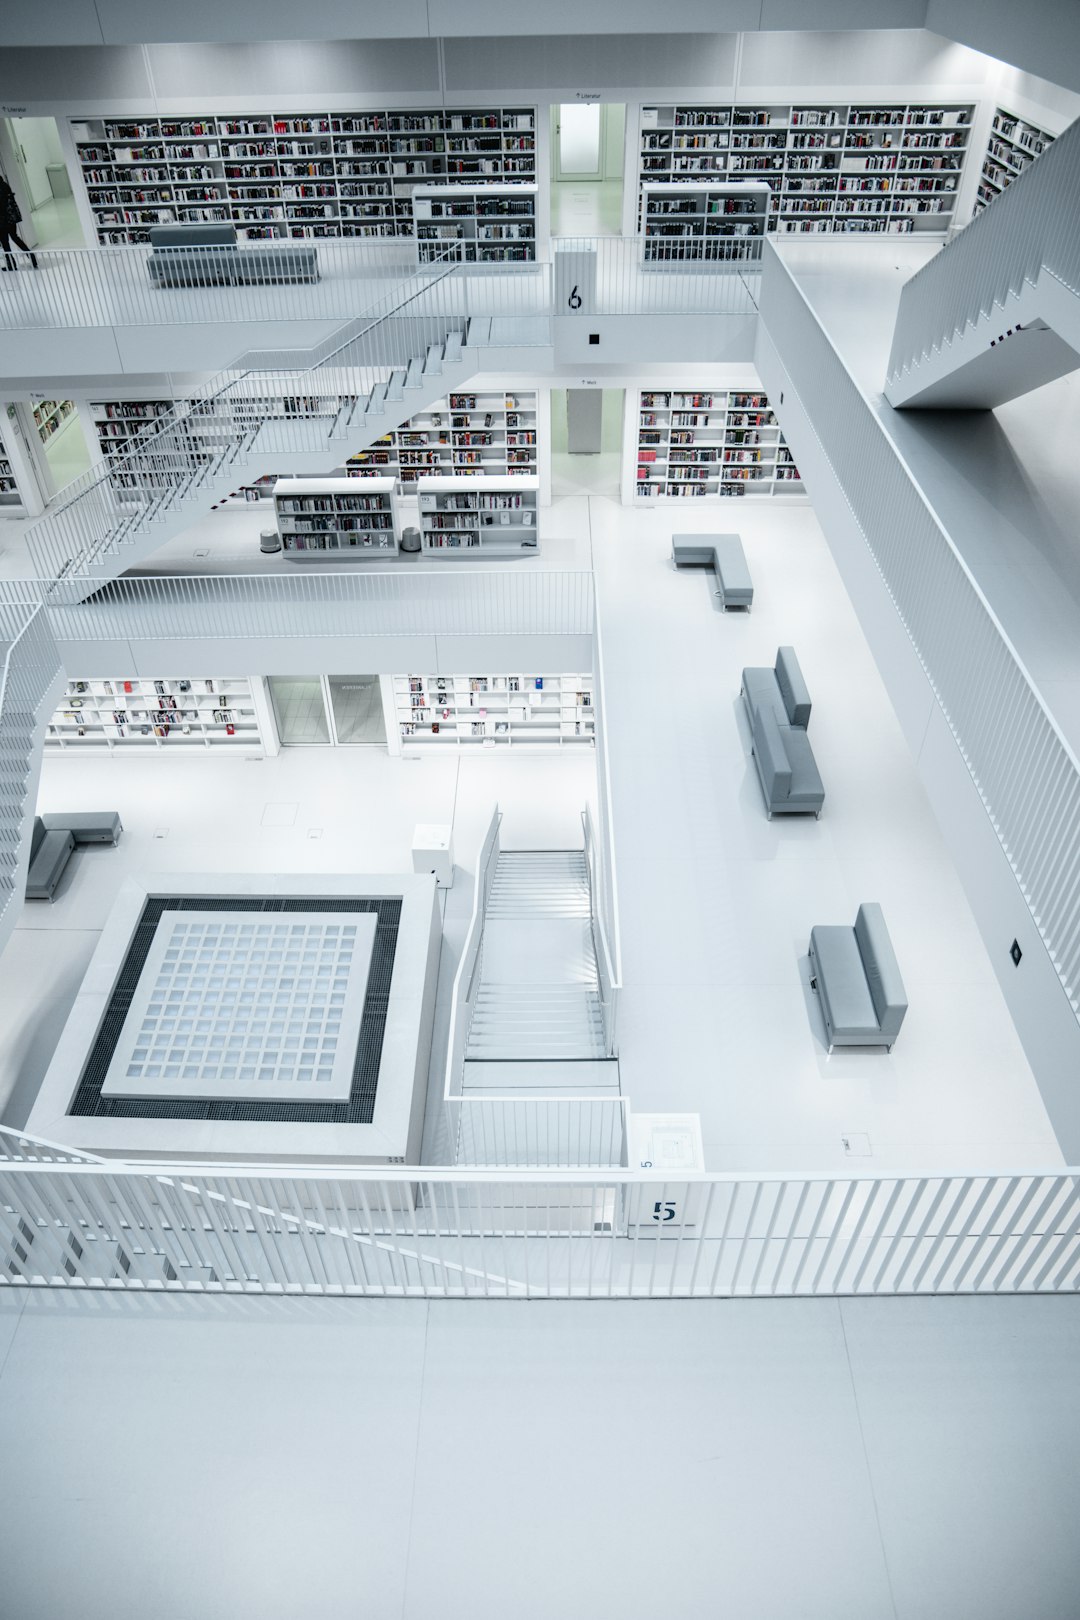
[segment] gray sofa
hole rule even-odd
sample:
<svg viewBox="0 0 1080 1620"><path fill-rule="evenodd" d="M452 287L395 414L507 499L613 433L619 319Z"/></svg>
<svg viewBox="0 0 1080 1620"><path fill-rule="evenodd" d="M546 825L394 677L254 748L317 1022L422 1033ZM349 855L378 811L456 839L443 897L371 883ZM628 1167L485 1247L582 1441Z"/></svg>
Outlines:
<svg viewBox="0 0 1080 1620"><path fill-rule="evenodd" d="M717 582L717 591L725 611L735 608L751 611L754 589L739 534L715 535L674 535L672 541L672 556L676 566L701 565L713 568Z"/></svg>
<svg viewBox="0 0 1080 1620"><path fill-rule="evenodd" d="M909 1003L880 905L876 903L861 904L854 927L817 926L812 929L809 948L813 987L818 994L823 1014L830 1053L835 1046L875 1046L891 1050L900 1029Z"/></svg>
<svg viewBox="0 0 1080 1620"><path fill-rule="evenodd" d="M741 693L751 729L752 752L770 820L774 814L813 814L819 818L825 797L823 785L807 734L811 710L810 698L793 647L779 647L774 668L744 668Z"/></svg>
<svg viewBox="0 0 1080 1620"><path fill-rule="evenodd" d="M55 889L76 846L98 843L116 844L123 830L119 814L115 812L81 812L35 817L31 837L30 859L26 887L26 898L53 900Z"/></svg>
<svg viewBox="0 0 1080 1620"><path fill-rule="evenodd" d="M316 247L270 240L239 246L233 225L156 226L149 231L152 251L148 260L149 276L156 286L166 288L220 285L274 285L313 282L319 279Z"/></svg>

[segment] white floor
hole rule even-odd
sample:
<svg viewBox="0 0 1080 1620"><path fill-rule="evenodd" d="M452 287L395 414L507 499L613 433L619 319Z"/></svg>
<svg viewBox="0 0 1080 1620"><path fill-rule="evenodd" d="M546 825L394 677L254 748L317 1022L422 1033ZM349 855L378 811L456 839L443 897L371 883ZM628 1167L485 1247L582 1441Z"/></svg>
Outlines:
<svg viewBox="0 0 1080 1620"><path fill-rule="evenodd" d="M292 748L269 760L194 754L148 758L53 756L45 760L38 803L43 812L106 807L120 811L125 830L119 845L79 849L64 873L53 904L28 901L2 960L4 993L0 1000L0 1120L23 1125L122 879L130 873L212 872L411 872L411 840L416 823L450 823L459 871L453 890L443 892L446 931L429 1125L429 1157L439 1157L437 1098L441 1098L449 990L471 908L474 859L496 801L503 810L502 841L506 848L581 848L581 812L594 798L594 755L585 749L527 757L494 755L402 760L376 748Z"/></svg>
<svg viewBox="0 0 1080 1620"><path fill-rule="evenodd" d="M1 1609L12 1620L296 1620L322 1614L357 1620L590 1620L717 1620L1075 1620L1080 1577L1077 1366L1080 1304L1064 1299L541 1304L12 1293L0 1290L0 1422L13 1490L0 1524Z"/></svg>
<svg viewBox="0 0 1080 1620"><path fill-rule="evenodd" d="M1053 1167L1062 1159L970 913L824 539L807 504L740 502L732 512L624 509L609 495L557 499L549 517L568 554L596 564L604 638L625 986L620 1015L621 1087L635 1109L700 1112L709 1168L906 1170ZM397 760L377 750L296 749L268 761L196 756L148 759L49 758L41 781L43 809L119 808L127 830L119 848L82 850L71 863L53 906L30 902L4 961L9 991L0 1018L0 1101L10 1122L23 1123L62 1015L72 999L120 877L128 870L407 871L415 822L452 822L458 863L469 872L493 801L504 804L506 841L519 847L580 847L580 809L593 795L593 755ZM895 1052L827 1052L804 957L812 924L852 921L862 899L882 901L912 1005ZM771 663L781 641L796 645L815 703L810 733L828 793L823 819L765 819L737 694L743 664ZM668 559L672 529L702 531L738 521L758 590L752 615L720 614L704 571L674 571ZM446 1000L472 896L464 880L449 894L438 1039L445 1039ZM602 458L569 458L583 482L603 474ZM434 1106L426 1152L443 1156ZM250 509L237 507L222 520L258 524ZM441 1094L441 1058L436 1053L431 1098Z"/></svg>
<svg viewBox="0 0 1080 1620"><path fill-rule="evenodd" d="M701 1113L706 1163L712 1169L924 1170L1056 1165L1062 1162L1049 1121L962 889L953 871L879 676L810 506L739 501L722 512L690 502L663 511L627 510L607 499L589 502L604 648L624 981L619 1013L621 1088L635 1111L683 1110ZM893 1053L848 1049L829 1055L805 957L812 925L852 923L864 899L882 903L909 995L910 1011ZM766 819L738 689L744 665L771 665L781 643L794 644L813 699L810 735L827 793L823 816ZM739 527L756 587L752 614L722 613L705 570L675 570L669 559L671 532L706 532Z"/></svg>
<svg viewBox="0 0 1080 1620"><path fill-rule="evenodd" d="M902 283L934 253L930 245L901 241L845 245L842 256L811 244L785 241L781 249L847 365L875 406L1001 622L1034 681L1074 749L1080 753L1080 678L1075 651L1080 643L1080 550L1076 543L1076 513L1080 505L1080 373L1073 373L992 411L893 411L881 395Z"/></svg>

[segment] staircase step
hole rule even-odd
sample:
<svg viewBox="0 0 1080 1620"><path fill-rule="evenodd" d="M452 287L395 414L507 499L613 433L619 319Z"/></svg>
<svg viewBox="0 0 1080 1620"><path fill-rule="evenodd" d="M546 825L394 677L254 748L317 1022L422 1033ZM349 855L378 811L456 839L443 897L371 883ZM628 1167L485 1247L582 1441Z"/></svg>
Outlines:
<svg viewBox="0 0 1080 1620"><path fill-rule="evenodd" d="M423 362L421 358L415 357L410 360L405 381L405 388L420 388L423 383Z"/></svg>
<svg viewBox="0 0 1080 1620"><path fill-rule="evenodd" d="M441 376L442 372L443 346L439 344L433 344L428 346L424 367L424 374L428 377Z"/></svg>

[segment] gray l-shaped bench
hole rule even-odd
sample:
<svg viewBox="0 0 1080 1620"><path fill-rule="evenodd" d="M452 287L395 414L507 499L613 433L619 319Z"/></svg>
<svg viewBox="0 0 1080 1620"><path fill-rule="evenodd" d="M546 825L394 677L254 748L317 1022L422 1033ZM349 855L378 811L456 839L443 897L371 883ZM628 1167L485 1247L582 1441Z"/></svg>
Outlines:
<svg viewBox="0 0 1080 1620"><path fill-rule="evenodd" d="M754 589L739 534L693 535L680 534L672 537L672 556L676 566L701 565L713 568L724 611L735 608L751 611Z"/></svg>
<svg viewBox="0 0 1080 1620"><path fill-rule="evenodd" d="M31 839L31 852L25 895L30 899L53 899L56 886L75 848L80 845L96 843L116 844L123 830L119 814L115 812L84 812L80 813L52 814L35 818Z"/></svg>

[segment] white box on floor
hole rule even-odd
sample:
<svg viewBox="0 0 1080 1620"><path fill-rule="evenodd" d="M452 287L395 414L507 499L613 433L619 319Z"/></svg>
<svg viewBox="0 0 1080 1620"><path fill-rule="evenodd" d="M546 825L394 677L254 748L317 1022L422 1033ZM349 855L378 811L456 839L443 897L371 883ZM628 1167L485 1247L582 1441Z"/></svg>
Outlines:
<svg viewBox="0 0 1080 1620"><path fill-rule="evenodd" d="M641 1182L628 1188L627 1223L658 1230L660 1236L697 1223L703 1202L704 1186L699 1182L687 1181L687 1177L705 1169L700 1118L696 1113L676 1114L630 1113L628 1167L640 1175Z"/></svg>
<svg viewBox="0 0 1080 1620"><path fill-rule="evenodd" d="M453 857L450 825L419 824L415 827L412 848L413 869L415 873L434 873L438 887L451 887L453 880Z"/></svg>

